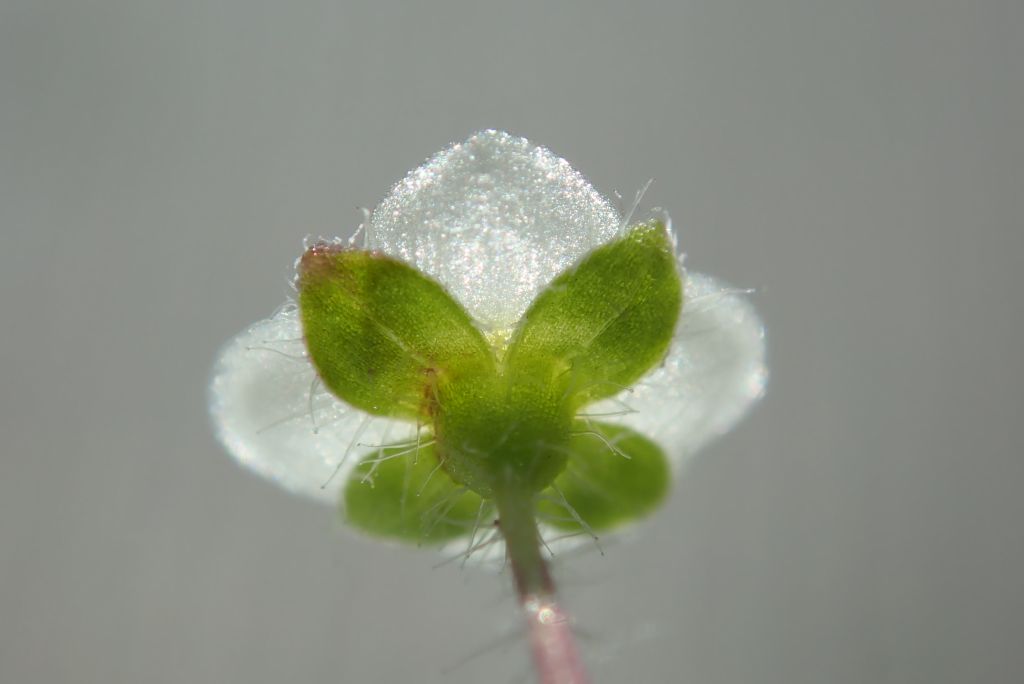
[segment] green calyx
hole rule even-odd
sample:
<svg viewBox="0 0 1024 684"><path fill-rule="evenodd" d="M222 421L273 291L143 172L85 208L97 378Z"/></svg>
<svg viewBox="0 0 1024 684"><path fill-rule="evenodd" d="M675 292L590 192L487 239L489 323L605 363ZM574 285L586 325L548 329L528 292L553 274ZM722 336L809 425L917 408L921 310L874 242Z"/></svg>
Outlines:
<svg viewBox="0 0 1024 684"><path fill-rule="evenodd" d="M537 496L537 512L562 529L581 524L602 530L648 513L663 498L668 480L665 458L655 444L625 427L599 424L578 417L583 406L617 394L647 373L666 354L681 307L681 285L670 240L663 223L635 225L625 236L598 248L558 277L535 299L506 345L493 348L462 308L439 284L403 262L378 253L317 244L300 261L299 303L307 349L324 385L340 399L371 414L407 420L424 428L417 446L384 448L367 455L344 490L349 521L373 534L408 540L439 542L466 533L498 496Z"/></svg>

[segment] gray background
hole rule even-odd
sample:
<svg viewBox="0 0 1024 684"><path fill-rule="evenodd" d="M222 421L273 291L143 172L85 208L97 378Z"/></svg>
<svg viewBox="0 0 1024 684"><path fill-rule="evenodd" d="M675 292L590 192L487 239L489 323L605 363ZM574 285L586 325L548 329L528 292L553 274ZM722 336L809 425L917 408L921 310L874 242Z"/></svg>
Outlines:
<svg viewBox="0 0 1024 684"><path fill-rule="evenodd" d="M700 456L661 513L626 542L559 564L566 596L579 617L598 682L800 683L1011 682L1024 678L1024 476L1021 270L1024 251L1024 3L931 0L534 3L209 2L0 2L0 682L512 682L528 672L523 642L501 638L517 627L505 576L436 565L436 554L381 546L346 534L328 509L285 494L237 468L212 439L204 407L208 369L220 343L279 304L305 233L347 233L395 180L425 156L481 127L507 128L551 147L586 173L600 190L631 192L653 175L648 203L671 209L692 267L753 287L769 331L772 378L767 399L739 428Z"/></svg>

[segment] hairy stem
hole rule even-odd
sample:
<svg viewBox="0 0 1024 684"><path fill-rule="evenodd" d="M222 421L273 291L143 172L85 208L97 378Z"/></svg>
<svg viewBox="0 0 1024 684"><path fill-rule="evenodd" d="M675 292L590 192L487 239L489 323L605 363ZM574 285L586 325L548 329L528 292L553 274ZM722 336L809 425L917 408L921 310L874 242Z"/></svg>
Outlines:
<svg viewBox="0 0 1024 684"><path fill-rule="evenodd" d="M570 618L557 601L555 588L546 563L541 553L539 532L536 523L533 497L520 491L499 493L495 498L499 516L499 525L504 537L520 604L525 614L533 659L541 684L587 684L589 680L578 651L572 631Z"/></svg>

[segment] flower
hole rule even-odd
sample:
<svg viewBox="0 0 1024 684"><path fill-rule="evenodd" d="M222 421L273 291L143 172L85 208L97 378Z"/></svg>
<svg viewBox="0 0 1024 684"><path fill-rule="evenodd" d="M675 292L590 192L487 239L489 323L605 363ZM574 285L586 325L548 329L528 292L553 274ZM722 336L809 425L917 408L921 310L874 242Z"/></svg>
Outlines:
<svg viewBox="0 0 1024 684"><path fill-rule="evenodd" d="M472 319L476 327L496 349L507 345L524 313L555 278L604 245L625 239L632 227L575 169L546 149L503 132L488 129L437 154L396 185L363 226L362 248L392 256L436 280ZM367 413L343 402L324 387L304 342L302 317L297 304L288 301L277 313L242 332L221 350L210 385L210 409L219 439L233 456L250 469L292 491L331 503L339 502L343 489L355 481L371 482L379 464L428 447L418 422ZM763 393L765 379L763 326L743 294L709 277L684 271L681 257L673 257L684 286L684 304L662 362L633 385L586 407L584 420L599 419L604 426L596 436L614 452L617 441L648 439L675 469L707 442L728 430ZM306 257L342 248L342 242L316 244ZM435 478L435 466L423 480L423 489ZM447 474L441 472L433 486L446 482ZM473 518L475 504L463 512ZM408 482L401 493L404 508Z"/></svg>

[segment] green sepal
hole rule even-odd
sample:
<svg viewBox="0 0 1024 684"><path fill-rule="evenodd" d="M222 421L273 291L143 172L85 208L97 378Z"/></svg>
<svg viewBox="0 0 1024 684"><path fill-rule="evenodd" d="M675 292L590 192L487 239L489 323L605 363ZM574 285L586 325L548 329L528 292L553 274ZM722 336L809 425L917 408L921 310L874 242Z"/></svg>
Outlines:
<svg viewBox="0 0 1024 684"><path fill-rule="evenodd" d="M560 393L556 389L532 383L527 379L473 375L442 388L438 396L439 409L434 417L433 430L438 439L438 452L444 463L444 468L453 479L486 497L492 497L499 489L520 488L531 493L539 491L550 484L563 469L573 417Z"/></svg>
<svg viewBox="0 0 1024 684"><path fill-rule="evenodd" d="M366 456L354 470L344 490L344 509L349 523L368 534L414 544L438 544L467 535L493 510L492 504L466 488L456 484L439 465L433 448L430 444L418 448L407 446L384 447Z"/></svg>
<svg viewBox="0 0 1024 684"><path fill-rule="evenodd" d="M616 394L639 379L665 356L682 306L682 289L674 252L666 227L660 221L634 226L626 236L595 250L576 266L560 275L537 297L520 322L504 360L505 371L517 378L525 377L534 382L562 388L574 408Z"/></svg>
<svg viewBox="0 0 1024 684"><path fill-rule="evenodd" d="M543 492L538 503L538 514L541 521L553 527L568 531L586 531L601 532L641 519L655 510L667 494L671 478L668 462L662 451L655 443L626 427L589 421L578 421L571 443L571 451L566 468L550 487Z"/></svg>
<svg viewBox="0 0 1024 684"><path fill-rule="evenodd" d="M465 373L494 373L494 353L462 307L436 282L401 261L377 253L320 244L305 252L299 266L299 304L306 345L311 359L327 389L351 405L373 414L414 419L428 417L438 387Z"/></svg>

